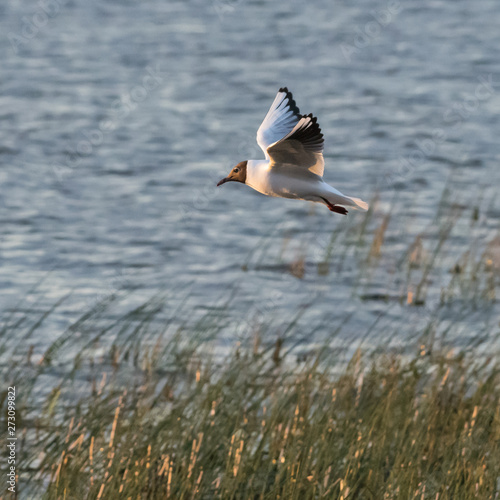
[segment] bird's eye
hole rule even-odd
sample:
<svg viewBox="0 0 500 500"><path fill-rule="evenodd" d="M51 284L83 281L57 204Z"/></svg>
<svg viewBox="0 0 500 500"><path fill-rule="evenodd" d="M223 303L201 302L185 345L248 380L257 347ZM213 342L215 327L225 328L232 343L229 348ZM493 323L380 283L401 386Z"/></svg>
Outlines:
<svg viewBox="0 0 500 500"><path fill-rule="evenodd" d="M233 171L235 173L237 173L241 170L239 168L235 168Z"/></svg>

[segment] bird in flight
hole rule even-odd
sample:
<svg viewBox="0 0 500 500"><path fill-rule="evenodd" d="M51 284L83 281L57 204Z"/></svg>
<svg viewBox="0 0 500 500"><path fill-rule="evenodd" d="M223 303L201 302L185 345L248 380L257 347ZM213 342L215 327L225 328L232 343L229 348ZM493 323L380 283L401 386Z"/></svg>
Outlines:
<svg viewBox="0 0 500 500"><path fill-rule="evenodd" d="M360 199L346 196L323 180L324 164L323 152L324 140L316 118L312 114L302 115L294 100L291 92L286 87L280 88L275 99L257 132L257 142L265 154L265 160L246 160L237 164L225 178L218 182L217 186L233 181L243 183L264 195L305 200L326 204L330 211L344 215L348 213L346 207L364 210L368 210L368 204Z"/></svg>

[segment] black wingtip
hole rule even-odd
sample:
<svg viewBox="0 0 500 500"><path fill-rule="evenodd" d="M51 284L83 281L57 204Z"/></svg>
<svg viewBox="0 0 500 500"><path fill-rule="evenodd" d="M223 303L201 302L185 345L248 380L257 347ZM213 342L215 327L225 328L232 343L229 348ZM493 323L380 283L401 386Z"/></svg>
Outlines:
<svg viewBox="0 0 500 500"><path fill-rule="evenodd" d="M287 87L283 87L279 89L280 94L281 93L286 93L286 97L282 101L287 100L287 104L289 108L296 117L298 118L302 117L299 109L294 99L293 98L293 93L289 91Z"/></svg>
<svg viewBox="0 0 500 500"><path fill-rule="evenodd" d="M300 140L305 148L313 151L318 150L322 150L324 143L324 137L320 127L317 122L317 118L311 113L307 115L302 115L302 118L309 118L309 121L296 130L294 134L288 137L290 139Z"/></svg>

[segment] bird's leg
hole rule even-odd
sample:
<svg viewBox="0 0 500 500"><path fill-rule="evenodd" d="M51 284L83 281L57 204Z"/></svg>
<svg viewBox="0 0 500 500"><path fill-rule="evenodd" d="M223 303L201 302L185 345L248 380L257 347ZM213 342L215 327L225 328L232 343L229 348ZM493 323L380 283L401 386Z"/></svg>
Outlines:
<svg viewBox="0 0 500 500"><path fill-rule="evenodd" d="M330 211L344 215L346 215L348 212L344 207L335 205L328 205L328 207Z"/></svg>
<svg viewBox="0 0 500 500"><path fill-rule="evenodd" d="M343 207L338 205L335 205L331 203L326 199L322 197L321 198L325 203L329 209L330 211L344 215L345 215L349 212Z"/></svg>

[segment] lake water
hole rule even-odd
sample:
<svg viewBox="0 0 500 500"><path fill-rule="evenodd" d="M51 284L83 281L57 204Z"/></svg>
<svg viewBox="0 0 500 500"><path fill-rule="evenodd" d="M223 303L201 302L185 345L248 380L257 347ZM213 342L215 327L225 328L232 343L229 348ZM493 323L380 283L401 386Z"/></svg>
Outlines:
<svg viewBox="0 0 500 500"><path fill-rule="evenodd" d="M271 340L287 334L291 322L305 349L318 344L335 331L345 342L365 338L373 346L412 342L410 323L424 323L435 314L456 344L470 343L473 338L498 342L498 276L500 156L500 4L494 0L317 2L170 1L6 0L0 7L1 55L0 88L0 304L5 313L40 314L66 295L72 293L38 329L35 342L43 347L53 341L85 311L116 291L125 293L116 308L124 312L165 290L163 317L174 324L207 319L212 310L222 319L221 337L228 345L247 339L260 327ZM304 202L266 198L241 185L214 186L239 160L263 157L255 141L255 132L280 86L289 86L302 112L316 114L325 136L326 180L345 193L375 203L372 216L351 212L347 217L331 214L325 207ZM370 250L384 220L388 221L380 251ZM434 251L438 255L427 275L419 261L431 262ZM454 227L440 247L440 236L453 221ZM452 273L463 260L465 272ZM408 248L416 263L410 268Z"/></svg>

